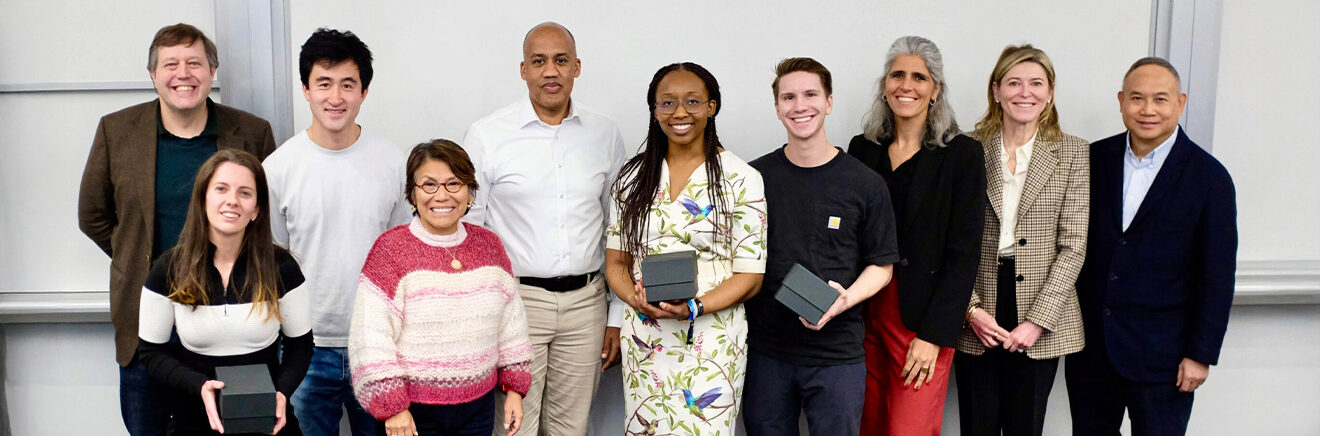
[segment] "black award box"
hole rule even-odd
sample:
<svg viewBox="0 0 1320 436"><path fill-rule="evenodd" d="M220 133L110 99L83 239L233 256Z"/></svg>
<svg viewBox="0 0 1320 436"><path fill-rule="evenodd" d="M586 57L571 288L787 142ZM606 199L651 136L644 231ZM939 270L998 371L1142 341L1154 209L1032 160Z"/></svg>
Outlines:
<svg viewBox="0 0 1320 436"><path fill-rule="evenodd" d="M676 252L647 255L642 261L641 266L643 281L648 303L654 303L663 301L682 300L690 299L696 296L697 255L695 251L681 251Z"/></svg>
<svg viewBox="0 0 1320 436"><path fill-rule="evenodd" d="M216 379L224 383L225 387L219 392L217 405L226 433L269 433L274 429L276 405L275 388L273 384L269 368L263 364L235 366L216 367Z"/></svg>
<svg viewBox="0 0 1320 436"><path fill-rule="evenodd" d="M818 323L823 315L827 312L840 295L838 291L799 264L795 263L782 281L781 285L774 298L812 324Z"/></svg>

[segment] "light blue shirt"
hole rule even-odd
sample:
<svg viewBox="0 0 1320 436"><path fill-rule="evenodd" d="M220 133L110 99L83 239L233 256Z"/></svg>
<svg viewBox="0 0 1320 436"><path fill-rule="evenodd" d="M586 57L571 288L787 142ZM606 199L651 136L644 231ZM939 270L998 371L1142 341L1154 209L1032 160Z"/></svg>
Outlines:
<svg viewBox="0 0 1320 436"><path fill-rule="evenodd" d="M1125 232L1134 218L1151 186L1166 159L1178 135L1180 126L1175 129L1172 135L1143 158L1138 158L1131 149L1130 133L1126 142L1124 161L1124 169L1122 227Z"/></svg>

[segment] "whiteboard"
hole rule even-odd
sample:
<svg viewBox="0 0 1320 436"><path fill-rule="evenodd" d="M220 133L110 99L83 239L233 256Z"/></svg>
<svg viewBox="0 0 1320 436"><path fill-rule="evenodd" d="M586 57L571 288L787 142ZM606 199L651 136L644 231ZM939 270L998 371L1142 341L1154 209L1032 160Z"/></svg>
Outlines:
<svg viewBox="0 0 1320 436"><path fill-rule="evenodd" d="M539 22L556 20L574 32L583 69L575 85L573 101L610 117L618 124L632 153L644 140L648 118L645 93L654 71L672 62L692 61L707 67L719 81L725 101L717 119L722 143L748 161L786 142L783 128L775 117L770 86L775 65L784 57L812 56L831 70L834 80L834 110L825 127L832 143L843 146L860 131L861 121L874 96L887 48L895 38L913 33L933 40L943 51L950 100L965 131L970 129L986 109L985 90L990 70L1005 45L1029 42L1046 51L1055 63L1058 79L1056 98L1064 130L1087 139L1099 139L1122 131L1115 94L1128 65L1149 52L1151 1L1088 2L904 2L846 1L811 3L780 1L680 1L661 3L590 1L551 2L534 7L520 3L398 1L383 5L341 1L292 2L290 27L293 55L318 26L354 31L373 49L375 76L358 122L405 148L436 136L458 140L471 122L528 94L517 72L525 32ZM312 119L300 91L294 96L295 129L306 129Z"/></svg>

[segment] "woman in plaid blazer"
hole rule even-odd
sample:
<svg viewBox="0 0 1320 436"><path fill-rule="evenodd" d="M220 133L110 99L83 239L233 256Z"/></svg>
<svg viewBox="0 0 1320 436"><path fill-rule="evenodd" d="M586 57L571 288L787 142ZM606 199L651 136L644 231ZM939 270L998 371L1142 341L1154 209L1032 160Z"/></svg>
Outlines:
<svg viewBox="0 0 1320 436"><path fill-rule="evenodd" d="M1028 435L1041 435L1048 396L1057 370L1059 356L1080 351L1085 344L1075 282L1084 261L1089 209L1089 158L1087 141L1061 132L1054 102L1055 72L1047 54L1029 45L1006 47L995 66L988 85L988 110L971 135L984 145L987 189L980 265L955 356L962 435Z"/></svg>

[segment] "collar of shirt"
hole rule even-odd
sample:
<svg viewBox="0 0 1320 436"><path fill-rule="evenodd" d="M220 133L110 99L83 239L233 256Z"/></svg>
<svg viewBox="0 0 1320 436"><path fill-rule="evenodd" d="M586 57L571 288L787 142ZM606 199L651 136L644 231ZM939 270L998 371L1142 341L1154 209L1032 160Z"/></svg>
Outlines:
<svg viewBox="0 0 1320 436"><path fill-rule="evenodd" d="M1154 166L1156 170L1160 167L1176 139L1181 126L1177 126L1173 134L1153 150L1144 158L1138 158L1132 150L1130 138L1130 134L1125 136L1125 156L1124 161L1129 167L1140 169Z"/></svg>
<svg viewBox="0 0 1320 436"><path fill-rule="evenodd" d="M1015 150L1017 174L1022 174L1028 167L1034 148L1034 142L1038 136L1038 132ZM1008 159L1007 153L1003 144L1002 131L1001 134L1001 145L999 148L999 155L1001 167L1006 175L1011 176L1017 175L1008 171L1007 165Z"/></svg>
<svg viewBox="0 0 1320 436"><path fill-rule="evenodd" d="M203 130L197 137L208 136L218 136L218 124L215 115L215 103L208 97L206 102L207 108L207 120ZM163 136L178 138L177 136L167 130L163 125L163 120L158 107L157 120L157 131L158 137ZM179 138L182 139L191 139L189 138Z"/></svg>
<svg viewBox="0 0 1320 436"><path fill-rule="evenodd" d="M519 111L519 117L520 127L526 127L533 123L538 123L544 126L551 127L557 127L557 125L551 125L541 120L536 112L534 107L531 102L530 98L521 101L523 102ZM568 113L559 125L572 121L580 124L580 119L575 106L570 99Z"/></svg>
<svg viewBox="0 0 1320 436"><path fill-rule="evenodd" d="M245 302L238 293L245 289L247 276L246 268L248 263L246 250L240 249L229 274L228 288L237 291L232 297L226 290L225 281L218 268L213 264L218 248L212 243L208 242L205 260L208 265L208 280L206 292L211 300L210 305L229 304L231 299L237 303ZM250 302L251 295L246 296L246 302Z"/></svg>

